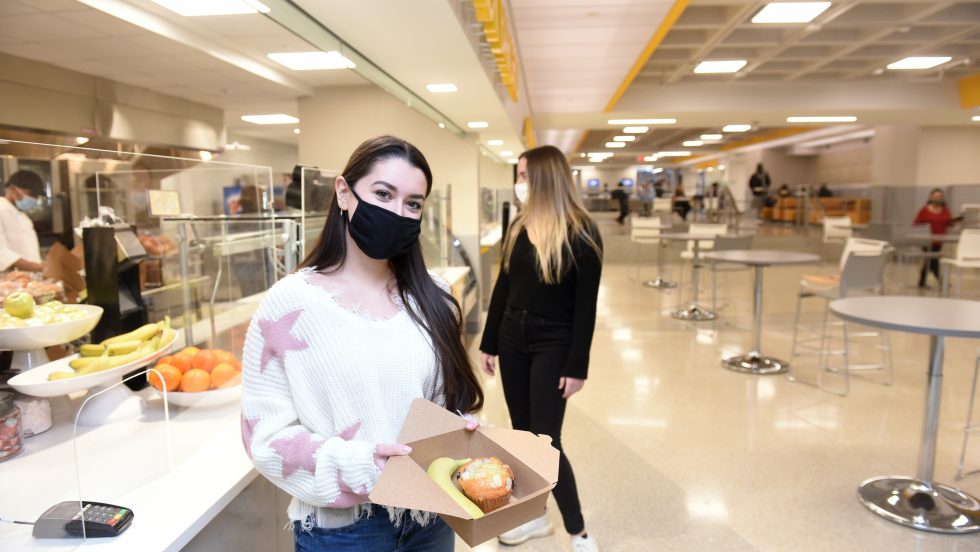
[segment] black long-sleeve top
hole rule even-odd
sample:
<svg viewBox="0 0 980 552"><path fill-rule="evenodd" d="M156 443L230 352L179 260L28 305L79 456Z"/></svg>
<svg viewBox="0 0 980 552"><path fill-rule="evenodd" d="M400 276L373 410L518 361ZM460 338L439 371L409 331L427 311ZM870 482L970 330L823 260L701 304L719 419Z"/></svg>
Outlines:
<svg viewBox="0 0 980 552"><path fill-rule="evenodd" d="M542 317L572 324L572 338L568 358L562 372L562 376L583 379L587 377L590 350L595 326L597 299L602 265L601 256L580 236L574 237L571 244L572 260L557 284L546 284L540 279L536 250L524 230L518 236L511 251L509 272L502 266L492 294L486 325L479 350L492 355L497 355L499 331L505 309L524 310ZM597 230L591 229L590 234L601 249L602 243Z"/></svg>

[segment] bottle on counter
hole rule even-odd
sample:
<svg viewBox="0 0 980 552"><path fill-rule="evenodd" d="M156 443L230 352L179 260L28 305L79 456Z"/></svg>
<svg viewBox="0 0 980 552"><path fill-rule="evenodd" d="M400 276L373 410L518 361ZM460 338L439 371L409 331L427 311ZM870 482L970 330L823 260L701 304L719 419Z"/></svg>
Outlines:
<svg viewBox="0 0 980 552"><path fill-rule="evenodd" d="M14 401L14 394L10 392L0 392L0 463L20 453L23 449L23 439L21 431L21 413Z"/></svg>

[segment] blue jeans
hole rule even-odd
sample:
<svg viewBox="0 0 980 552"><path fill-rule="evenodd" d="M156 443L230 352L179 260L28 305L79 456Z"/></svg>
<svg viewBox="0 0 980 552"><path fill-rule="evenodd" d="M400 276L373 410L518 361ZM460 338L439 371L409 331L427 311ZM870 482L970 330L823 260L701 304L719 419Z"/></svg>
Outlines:
<svg viewBox="0 0 980 552"><path fill-rule="evenodd" d="M303 530L301 522L294 521L295 552L355 551L386 552L392 551L405 552L453 552L455 544L454 532L442 519L437 517L426 525L422 526L410 519L406 512L400 527L395 527L390 520L387 511L382 507L374 505L371 517L365 517L348 526L329 529L314 527L308 532Z"/></svg>

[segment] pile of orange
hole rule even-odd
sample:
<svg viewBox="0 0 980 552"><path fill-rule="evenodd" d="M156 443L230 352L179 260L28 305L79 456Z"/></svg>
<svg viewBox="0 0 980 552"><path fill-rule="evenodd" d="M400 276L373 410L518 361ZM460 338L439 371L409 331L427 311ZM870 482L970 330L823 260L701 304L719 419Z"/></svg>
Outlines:
<svg viewBox="0 0 980 552"><path fill-rule="evenodd" d="M241 363L231 352L215 349L200 349L196 347L187 347L177 353L160 358L155 367L162 377L153 372L148 373L148 381L158 390L189 392L202 392L214 389L221 389L241 384Z"/></svg>

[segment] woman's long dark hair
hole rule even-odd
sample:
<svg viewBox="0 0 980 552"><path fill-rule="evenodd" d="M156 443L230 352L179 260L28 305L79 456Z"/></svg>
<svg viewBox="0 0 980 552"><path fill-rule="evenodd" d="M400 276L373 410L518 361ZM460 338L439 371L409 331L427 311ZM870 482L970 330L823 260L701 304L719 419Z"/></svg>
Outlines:
<svg viewBox="0 0 980 552"><path fill-rule="evenodd" d="M388 261L394 273L398 292L408 313L429 335L442 373L446 407L449 411L476 412L482 408L485 397L461 339L463 321L460 305L451 295L434 283L425 266L420 243L416 242L409 251ZM432 174L424 155L412 144L393 136L380 136L363 142L352 154L342 174L350 188L368 173L377 162L392 158L403 159L424 173L427 182L426 197L432 188ZM347 221L340 211L336 193L329 207L327 219L316 245L300 266L329 273L339 269L345 261L347 252Z"/></svg>

